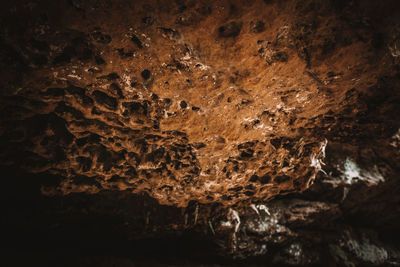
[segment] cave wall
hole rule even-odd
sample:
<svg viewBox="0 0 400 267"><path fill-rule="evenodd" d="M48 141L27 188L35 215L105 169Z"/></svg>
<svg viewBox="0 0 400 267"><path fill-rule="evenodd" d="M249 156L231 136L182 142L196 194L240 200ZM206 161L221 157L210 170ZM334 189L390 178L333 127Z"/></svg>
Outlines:
<svg viewBox="0 0 400 267"><path fill-rule="evenodd" d="M254 260L262 263L298 265L354 266L398 264L399 183L398 179L400 156L399 150L400 108L399 73L400 25L397 1L259 1L255 0L217 1L71 1L19 1L6 3L2 9L0 38L1 92L0 162L5 183L3 187L5 199L12 204L6 210L8 224L19 234L9 237L16 245L41 238L60 245L72 240L88 240L122 240L139 244L145 240L186 236L208 243L197 252L237 260ZM96 235L105 232L102 239Z"/></svg>

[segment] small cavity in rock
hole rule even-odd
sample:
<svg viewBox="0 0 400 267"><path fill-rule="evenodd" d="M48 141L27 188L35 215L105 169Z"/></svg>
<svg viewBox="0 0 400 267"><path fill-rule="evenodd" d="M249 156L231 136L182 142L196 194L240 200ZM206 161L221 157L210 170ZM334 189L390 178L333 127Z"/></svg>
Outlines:
<svg viewBox="0 0 400 267"><path fill-rule="evenodd" d="M150 78L151 74L151 72L147 69L146 69L142 71L141 74L141 75L144 80L148 80Z"/></svg>
<svg viewBox="0 0 400 267"><path fill-rule="evenodd" d="M183 109L187 108L187 103L185 101L181 101L180 103L180 107Z"/></svg>

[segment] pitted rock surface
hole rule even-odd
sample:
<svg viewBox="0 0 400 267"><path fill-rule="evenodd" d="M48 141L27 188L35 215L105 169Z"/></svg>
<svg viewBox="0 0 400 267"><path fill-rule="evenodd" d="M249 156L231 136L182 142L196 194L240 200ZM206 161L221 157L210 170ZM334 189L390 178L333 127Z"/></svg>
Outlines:
<svg viewBox="0 0 400 267"><path fill-rule="evenodd" d="M80 238L86 231L96 236L106 228L130 240L176 237L188 232L209 240L219 248L211 252L232 259L258 258L265 264L344 266L396 266L400 261L400 251L389 241L391 234L398 238L399 213L400 125L399 55L400 25L399 8L396 1L299 1L249 0L103 1L99 0L37 1L18 0L3 4L0 19L0 166L5 174L5 195L19 203L18 209L10 208L10 224L18 224L19 233L38 239L42 236L64 237L64 232ZM73 228L86 216L98 223L97 228ZM19 209L33 215L20 218ZM24 197L34 200L32 211Z"/></svg>
<svg viewBox="0 0 400 267"><path fill-rule="evenodd" d="M81 192L96 193L102 190L128 190L133 193L146 192L163 203L186 206L191 199L203 203L218 202L229 205L244 201L264 201L283 193L306 190L312 182L318 170L312 160L322 160L321 146L339 114L357 102L357 96L340 105L352 90L354 75L349 71L340 75L339 81L331 82L323 78L326 66L316 61L314 71L309 70L310 59L302 59L298 44L309 40L296 36L298 28L304 27L296 16L286 20L279 19L275 6L256 2L241 8L240 16L234 15L235 5L225 8L226 4L199 2L190 7L196 15L196 22L186 21L183 26L176 17L181 7L176 3L169 12L154 9L163 16L143 16L149 5L122 6L122 2L108 5L105 13L87 10L85 23L76 24L74 19L66 19L70 15L77 18L82 15L71 7L59 18L61 25L49 25L37 35L38 28L26 28L28 46L19 48L30 57L42 57L40 62L33 61L30 67L30 75L20 88L4 87L2 104L7 115L2 121L11 126L3 129L4 135L15 139L6 145L4 151L14 150L15 158L5 153L3 162L16 163L22 153L28 156L18 164L33 172L46 172L59 175L64 179L42 188L45 194ZM376 80L377 73L370 66L363 63L372 56L367 45L355 40L353 46L363 45L357 66L368 76L359 87L360 92ZM109 14L131 11L130 20L109 16ZM262 19L268 14L268 27L261 31ZM203 31L212 25L221 25L213 31ZM259 18L258 25L259 30L254 30L254 18ZM154 18L150 26L145 18ZM229 23L223 23L226 18L231 18ZM319 120L327 118L322 126ZM324 82L317 78L317 71ZM327 58L336 56L328 53ZM325 31L322 25L318 29Z"/></svg>

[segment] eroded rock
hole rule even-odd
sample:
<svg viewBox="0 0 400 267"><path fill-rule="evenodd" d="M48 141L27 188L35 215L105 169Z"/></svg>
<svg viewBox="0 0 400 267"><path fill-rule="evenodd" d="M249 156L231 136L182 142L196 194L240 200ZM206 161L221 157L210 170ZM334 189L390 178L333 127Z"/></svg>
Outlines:
<svg viewBox="0 0 400 267"><path fill-rule="evenodd" d="M0 33L1 93L0 160L6 183L2 187L9 198L19 205L16 209L9 208L5 216L20 233L36 240L35 231L52 241L68 233L79 243L80 238L91 240L106 233L133 240L183 236L189 233L218 247L205 246L198 251L231 259L252 260L263 264L317 266L397 266L400 257L398 252L399 198L399 110L398 30L395 26L397 6L373 1L237 1L219 2L203 1L145 2L68 1L57 7L45 2L7 4L2 11ZM76 228L70 225L80 225L85 219L99 223L98 227ZM119 248L125 246L110 238L112 244ZM26 196L30 201L19 201ZM92 233L88 238L82 232Z"/></svg>

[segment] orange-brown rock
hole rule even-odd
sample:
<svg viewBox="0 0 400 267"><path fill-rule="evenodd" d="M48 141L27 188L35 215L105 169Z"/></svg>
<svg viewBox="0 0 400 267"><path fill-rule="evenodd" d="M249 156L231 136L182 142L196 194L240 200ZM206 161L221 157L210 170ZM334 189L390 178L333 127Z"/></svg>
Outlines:
<svg viewBox="0 0 400 267"><path fill-rule="evenodd" d="M296 227L311 229L318 223L329 229L327 221L336 222L344 218L364 218L385 211L381 221L375 220L370 227L390 224L393 229L400 216L390 214L400 199L395 193L399 186L397 179L399 166L400 93L399 89L400 19L395 1L268 1L264 0L200 1L97 1L20 1L6 3L2 8L0 35L1 93L1 165L13 177L17 174L35 178L35 186L48 201L54 200L61 210L75 209L74 196L85 196L92 201L123 199L140 203L136 208L145 224L154 227L145 231L134 222L128 232L138 234L184 231L195 228L222 239L223 254L238 258L266 255L270 243L288 245L269 261L274 263L285 262L285 253L294 256L285 263L301 265L321 263L322 254L300 257L295 253L302 253L317 243L326 243L331 256L346 266L353 266L352 259L342 257L343 249L355 256L355 263L386 264L392 256L367 242L373 234L357 245L353 239L357 231L341 226L334 230L350 242L345 243L324 235L324 241L309 238L305 232L296 232ZM151 222L154 213L167 214L169 209L172 215L171 220ZM373 259L356 249L365 246L377 253ZM365 207L384 200L388 205L377 205L371 214ZM304 234L308 242L291 242ZM155 209L146 211L147 203ZM203 231L196 228L201 223Z"/></svg>

